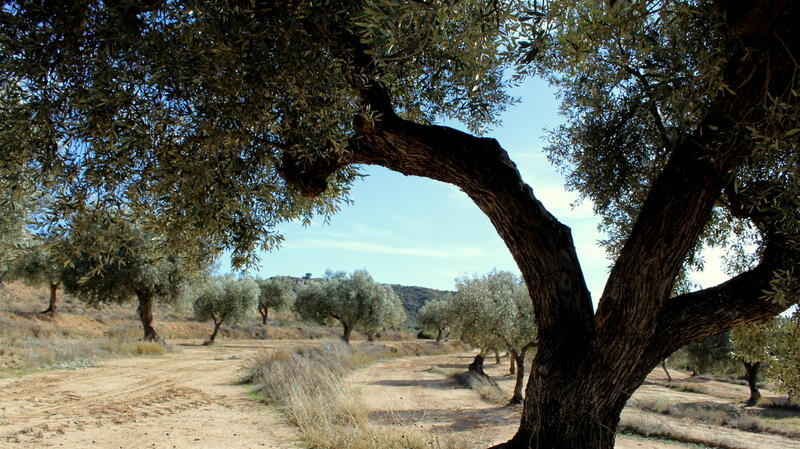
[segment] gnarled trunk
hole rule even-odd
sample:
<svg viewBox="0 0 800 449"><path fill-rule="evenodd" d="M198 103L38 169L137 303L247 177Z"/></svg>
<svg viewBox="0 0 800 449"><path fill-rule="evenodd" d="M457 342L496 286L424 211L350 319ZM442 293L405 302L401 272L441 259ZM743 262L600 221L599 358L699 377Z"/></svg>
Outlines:
<svg viewBox="0 0 800 449"><path fill-rule="evenodd" d="M761 397L761 395L757 385L757 377L758 371L760 367L760 362L751 363L747 362L743 362L746 372L746 378L750 391L750 396L746 403L748 406L756 405Z"/></svg>
<svg viewBox="0 0 800 449"><path fill-rule="evenodd" d="M57 290L59 287L59 283L50 283L49 287L50 291L49 301L48 308L40 313L47 314L54 316L57 314L58 305L57 304Z"/></svg>
<svg viewBox="0 0 800 449"><path fill-rule="evenodd" d="M444 333L442 329L438 329L436 339L436 343L441 343L443 339L444 335Z"/></svg>
<svg viewBox="0 0 800 449"><path fill-rule="evenodd" d="M143 341L163 342L163 340L153 326L154 319L153 310L154 305L152 295L151 293L145 290L137 290L136 293L138 301L138 312L143 328Z"/></svg>
<svg viewBox="0 0 800 449"><path fill-rule="evenodd" d="M268 321L268 308L263 306L258 306L258 310L262 318L262 325L266 325Z"/></svg>

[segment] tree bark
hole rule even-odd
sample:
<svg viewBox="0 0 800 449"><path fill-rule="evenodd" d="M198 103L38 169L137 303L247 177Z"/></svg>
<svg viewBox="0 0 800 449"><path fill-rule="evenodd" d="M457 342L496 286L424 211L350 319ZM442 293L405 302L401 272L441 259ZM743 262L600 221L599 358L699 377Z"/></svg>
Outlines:
<svg viewBox="0 0 800 449"><path fill-rule="evenodd" d="M472 373L480 375L485 377L489 377L485 373L483 368L484 360L485 360L482 354L479 354L474 357L473 361L468 366L468 371Z"/></svg>
<svg viewBox="0 0 800 449"><path fill-rule="evenodd" d="M517 369L514 390L513 395L510 401L510 404L519 404L523 403L523 396L522 392L524 383L524 374L525 372L524 367L525 351L518 354L515 352L510 352L510 358L514 360L519 369Z"/></svg>
<svg viewBox="0 0 800 449"><path fill-rule="evenodd" d="M143 341L163 342L163 340L155 329L153 325L154 320L153 311L154 306L153 301L152 294L144 289L136 290L136 292L139 303L138 308L139 315L143 328Z"/></svg>
<svg viewBox="0 0 800 449"><path fill-rule="evenodd" d="M751 363L747 362L743 362L746 372L746 378L750 391L750 398L746 401L746 405L751 406L756 405L761 397L761 395L757 385L757 377L758 371L760 367L760 362Z"/></svg>
<svg viewBox="0 0 800 449"><path fill-rule="evenodd" d="M500 353L496 351L494 352L495 358L495 365L500 364L501 359L499 354Z"/></svg>
<svg viewBox="0 0 800 449"><path fill-rule="evenodd" d="M262 318L262 323L263 325L267 325L268 319L268 308L260 306L259 306L258 310Z"/></svg>
<svg viewBox="0 0 800 449"><path fill-rule="evenodd" d="M343 325L343 334L341 338L345 343L349 344L350 342L352 330L352 326L346 323L342 323Z"/></svg>
<svg viewBox="0 0 800 449"><path fill-rule="evenodd" d="M59 283L50 283L49 287L50 291L49 303L47 309L41 312L41 313L45 314L49 314L51 316L56 316L58 308L57 301L57 290L59 287Z"/></svg>
<svg viewBox="0 0 800 449"><path fill-rule="evenodd" d="M516 360L512 357L510 357L509 360L510 360L509 371L510 374L515 374L516 372Z"/></svg>
<svg viewBox="0 0 800 449"><path fill-rule="evenodd" d="M661 362L661 366L667 377L669 383L670 381L671 383L672 379L671 376L667 368L666 363L666 359L663 359Z"/></svg>
<svg viewBox="0 0 800 449"><path fill-rule="evenodd" d="M436 343L441 343L443 339L444 334L442 329L438 329L436 339Z"/></svg>
<svg viewBox="0 0 800 449"><path fill-rule="evenodd" d="M210 342L214 342L220 328L223 323L222 320L218 321L214 319L214 327L213 331L208 340Z"/></svg>

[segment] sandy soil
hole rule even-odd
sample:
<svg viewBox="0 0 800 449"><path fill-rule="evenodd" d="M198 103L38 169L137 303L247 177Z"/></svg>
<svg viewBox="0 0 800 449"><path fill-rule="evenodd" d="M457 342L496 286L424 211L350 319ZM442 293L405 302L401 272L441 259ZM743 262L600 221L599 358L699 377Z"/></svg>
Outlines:
<svg viewBox="0 0 800 449"><path fill-rule="evenodd" d="M263 448L288 449L300 447L295 429L281 422L281 418L249 396L247 387L234 384L245 358L255 352L268 347L295 345L298 341L258 342L229 341L212 347L192 345L179 346L181 352L164 356L123 359L101 362L94 368L65 371L50 371L17 379L0 379L0 446L14 448L66 447L71 448L195 448L212 449Z"/></svg>
<svg viewBox="0 0 800 449"><path fill-rule="evenodd" d="M92 368L64 371L52 371L0 380L0 448L40 448L44 447L136 449L153 448L242 449L259 448L292 449L304 447L295 428L284 423L279 415L253 398L247 387L234 384L248 356L260 350L308 344L319 344L319 340L244 341L232 340L211 347L199 346L196 341L179 344L180 352L157 357L145 357L105 361ZM346 381L356 388L373 421L389 425L456 434L476 443L474 448L483 448L510 439L518 425L521 408L494 404L480 399L475 391L461 387L447 374L464 370L473 354L465 353L438 356L410 357L379 362L351 374ZM725 427L700 424L671 416L652 413L629 407L623 417L688 430L693 434L742 449L763 448L800 449L800 441L776 435L751 433ZM665 379L659 368L633 396L638 400L661 400L684 403L724 403L736 407L730 396L747 397L747 387L712 381L702 381L706 394L683 392L657 385ZM617 449L673 449L687 446L670 442L622 435L617 438ZM514 379L508 372L507 358L498 366L489 358L485 367L510 397ZM694 381L686 373L672 372L676 382ZM785 419L800 420L796 413Z"/></svg>
<svg viewBox="0 0 800 449"><path fill-rule="evenodd" d="M380 362L358 371L347 379L361 392L362 401L369 408L371 417L387 424L421 428L441 432L451 432L476 442L475 448L484 448L509 440L514 434L519 424L521 407L493 404L480 399L475 391L461 387L455 380L446 376L448 371L463 371L475 354L464 354L410 358ZM654 440L622 436L617 438L616 447L623 449L673 449L687 446ZM510 398L515 378L508 374L508 359L503 359L500 365L495 365L493 359L487 359L485 367L487 373L493 377Z"/></svg>

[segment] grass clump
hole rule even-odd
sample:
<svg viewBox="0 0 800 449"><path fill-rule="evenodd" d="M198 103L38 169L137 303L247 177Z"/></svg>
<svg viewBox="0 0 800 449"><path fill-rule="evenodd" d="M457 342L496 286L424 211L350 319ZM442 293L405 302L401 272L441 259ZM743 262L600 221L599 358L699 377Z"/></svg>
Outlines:
<svg viewBox="0 0 800 449"><path fill-rule="evenodd" d="M403 356L402 351L373 344L348 345L331 342L309 347L300 347L289 350L278 350L258 355L248 369L241 381L255 384L266 402L278 406L291 423L299 427L305 440L315 449L428 449L432 448L451 449L467 447L466 442L457 440L450 435L430 434L400 426L399 422L381 426L370 421L366 409L354 392L340 381L349 372L379 359Z"/></svg>

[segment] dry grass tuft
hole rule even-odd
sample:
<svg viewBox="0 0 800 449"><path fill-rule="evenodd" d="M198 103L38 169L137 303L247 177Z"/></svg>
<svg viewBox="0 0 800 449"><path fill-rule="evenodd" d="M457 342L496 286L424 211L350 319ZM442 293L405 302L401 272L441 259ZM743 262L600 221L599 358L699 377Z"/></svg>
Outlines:
<svg viewBox="0 0 800 449"><path fill-rule="evenodd" d="M275 351L261 354L252 363L242 381L257 384L261 394L267 402L278 406L291 423L299 427L305 440L316 449L454 449L468 447L467 442L459 440L450 435L427 433L412 429L395 426L404 423L392 423L381 425L370 422L365 408L353 392L341 383L341 378L354 369L380 359L401 356L400 351L374 344L362 344L350 347L339 342L322 344L318 346Z"/></svg>

